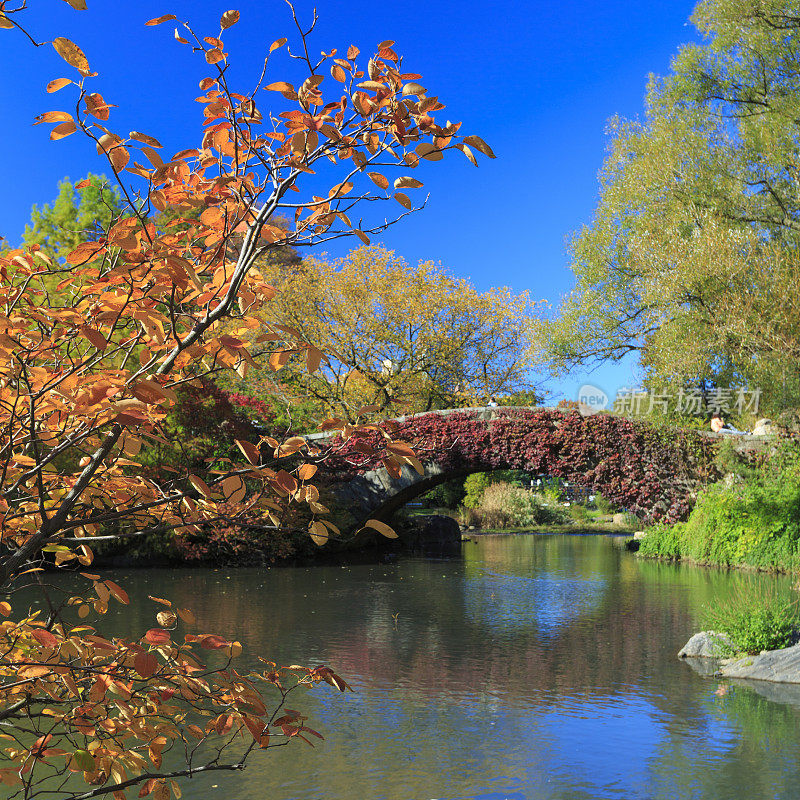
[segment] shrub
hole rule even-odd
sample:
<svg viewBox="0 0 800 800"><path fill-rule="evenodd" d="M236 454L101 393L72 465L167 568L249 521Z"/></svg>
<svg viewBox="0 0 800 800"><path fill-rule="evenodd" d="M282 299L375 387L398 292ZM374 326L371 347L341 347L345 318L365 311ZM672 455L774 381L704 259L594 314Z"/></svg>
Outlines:
<svg viewBox="0 0 800 800"><path fill-rule="evenodd" d="M487 485L477 505L467 509L462 518L464 523L487 528L529 527L547 524L560 524L566 521L565 515L561 509L547 507L536 493L510 483L499 482Z"/></svg>
<svg viewBox="0 0 800 800"><path fill-rule="evenodd" d="M426 505L451 509L455 509L464 502L466 495L463 479L454 479L440 484L429 491L421 498Z"/></svg>
<svg viewBox="0 0 800 800"><path fill-rule="evenodd" d="M575 522L582 523L586 522L589 518L589 512L585 505L577 503L572 503L568 508L568 512L570 516Z"/></svg>
<svg viewBox="0 0 800 800"><path fill-rule="evenodd" d="M611 514L616 511L616 507L607 499L602 494L598 493L595 495L594 504L596 509L602 514Z"/></svg>
<svg viewBox="0 0 800 800"><path fill-rule="evenodd" d="M790 646L796 641L800 617L797 600L785 593L780 593L774 589L766 591L756 585L750 585L733 595L706 605L701 613L702 626L727 634L733 646L720 645L722 656L737 653L757 654L763 650L772 650Z"/></svg>
<svg viewBox="0 0 800 800"><path fill-rule="evenodd" d="M671 558L685 558L704 563L753 566L760 569L793 571L800 568L800 449L796 443L787 442L768 461L741 481L730 486L723 482L714 485L701 494L688 520L673 526L661 525L653 526L639 547L643 555Z"/></svg>
<svg viewBox="0 0 800 800"><path fill-rule="evenodd" d="M472 473L464 481L464 485L465 495L463 501L464 507L468 509L476 508L480 505L484 492L491 485L491 478L489 473Z"/></svg>
<svg viewBox="0 0 800 800"><path fill-rule="evenodd" d="M180 558L187 563L203 563L219 566L263 566L294 559L310 557L315 552L308 536L301 532L268 530L255 527L231 525L219 525L214 527L206 526L198 532L188 533L175 537L175 548ZM260 521L268 524L269 520L265 519Z"/></svg>

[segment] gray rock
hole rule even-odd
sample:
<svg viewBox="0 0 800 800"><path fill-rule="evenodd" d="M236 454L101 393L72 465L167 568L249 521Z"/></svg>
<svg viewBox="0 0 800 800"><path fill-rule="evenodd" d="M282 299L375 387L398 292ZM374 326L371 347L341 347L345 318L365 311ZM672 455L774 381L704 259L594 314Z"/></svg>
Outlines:
<svg viewBox="0 0 800 800"><path fill-rule="evenodd" d="M626 525L628 520L627 514L623 513L615 513L612 518L612 524L617 525Z"/></svg>
<svg viewBox="0 0 800 800"><path fill-rule="evenodd" d="M725 634L712 631L703 631L692 636L685 646L678 653L678 658L711 658L718 659L722 657L726 645L730 646L730 641Z"/></svg>
<svg viewBox="0 0 800 800"><path fill-rule="evenodd" d="M764 651L760 654L755 656L748 656L728 661L720 668L720 674L725 677L738 678L785 683L800 683L800 643L790 647L773 651Z"/></svg>
<svg viewBox="0 0 800 800"><path fill-rule="evenodd" d="M770 418L762 418L757 421L752 432L752 435L759 436L775 434L779 432L777 427Z"/></svg>
<svg viewBox="0 0 800 800"><path fill-rule="evenodd" d="M686 657L683 661L687 664L698 674L705 677L710 677L718 674L719 666L719 660L715 658L701 657Z"/></svg>

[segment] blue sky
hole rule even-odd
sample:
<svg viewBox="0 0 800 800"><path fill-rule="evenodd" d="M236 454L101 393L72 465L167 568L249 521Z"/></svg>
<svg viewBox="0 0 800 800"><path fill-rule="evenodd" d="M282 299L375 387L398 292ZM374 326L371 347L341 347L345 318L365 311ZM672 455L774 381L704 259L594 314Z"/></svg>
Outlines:
<svg viewBox="0 0 800 800"><path fill-rule="evenodd" d="M429 258L472 280L481 289L503 284L554 303L572 285L565 243L571 232L589 220L597 199L597 177L607 145L605 127L610 116L641 116L647 74L665 73L678 46L697 37L688 20L693 3L680 0L644 3L632 0L581 0L565 3L512 0L502 3L410 0L404 3L325 0L317 4L320 18L313 44L318 51L355 44L366 52L385 39L395 39L406 70L422 73L424 85L448 105L447 118L463 121L462 132L480 134L499 156L476 169L457 153L427 168L421 177L432 194L427 209L385 233L383 242L411 262ZM292 32L287 6L278 0L166 1L88 0L89 12L75 12L62 0L33 0L25 24L43 41L62 34L81 44L98 76L94 87L116 105L110 121L115 131L142 130L159 138L169 153L197 145L201 107L193 102L205 63L173 41L171 26L144 27L145 20L171 11L204 35L217 35L219 14L231 5L241 10L241 21L224 39L233 59L234 79L247 91L258 75L262 54L273 40ZM49 109L69 109L69 88L51 96L44 92L47 81L72 73L49 45L35 50L15 31L0 31L1 108L0 233L16 243L33 205L53 199L59 178L103 170L95 151L76 135L55 143L48 140L50 126L30 127L35 115ZM546 383L554 398L575 398L577 387L587 379L611 393L635 380L635 364L625 364ZM295 5L301 18L310 16L313 2L300 0ZM344 254L346 246L328 247L332 256ZM286 76L276 67L275 81Z"/></svg>

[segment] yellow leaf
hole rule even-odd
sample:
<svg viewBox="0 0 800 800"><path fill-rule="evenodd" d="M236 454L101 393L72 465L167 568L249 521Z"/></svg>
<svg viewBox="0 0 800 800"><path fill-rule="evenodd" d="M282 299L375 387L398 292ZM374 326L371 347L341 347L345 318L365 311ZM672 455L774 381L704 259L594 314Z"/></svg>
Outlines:
<svg viewBox="0 0 800 800"><path fill-rule="evenodd" d="M379 520L371 519L365 523L364 527L372 528L377 531L382 535L388 538L398 538L398 536L392 528Z"/></svg>
<svg viewBox="0 0 800 800"><path fill-rule="evenodd" d="M467 145L471 146L490 158L496 158L496 157L491 148L483 139L475 135L471 135L464 137L463 142Z"/></svg>
<svg viewBox="0 0 800 800"><path fill-rule="evenodd" d="M53 41L53 45L57 53L69 64L85 75L90 72L88 61L84 53L75 43L64 37L58 37Z"/></svg>
<svg viewBox="0 0 800 800"><path fill-rule="evenodd" d="M322 522L315 520L309 525L311 539L319 546L326 544L330 537L328 530Z"/></svg>

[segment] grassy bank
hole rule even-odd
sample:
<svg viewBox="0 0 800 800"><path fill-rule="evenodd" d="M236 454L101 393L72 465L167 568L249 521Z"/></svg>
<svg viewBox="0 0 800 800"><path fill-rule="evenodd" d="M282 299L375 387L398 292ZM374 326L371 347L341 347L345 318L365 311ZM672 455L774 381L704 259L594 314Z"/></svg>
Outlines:
<svg viewBox="0 0 800 800"><path fill-rule="evenodd" d="M658 525L649 529L647 537L641 541L639 552L644 556L687 560L702 564L751 568L761 570L795 572L800 570L800 448L796 442L784 442L766 462L756 466L739 461L730 447L724 449L719 456L722 468L727 474L726 480L712 486L700 496L694 509L686 522L673 525Z"/></svg>

